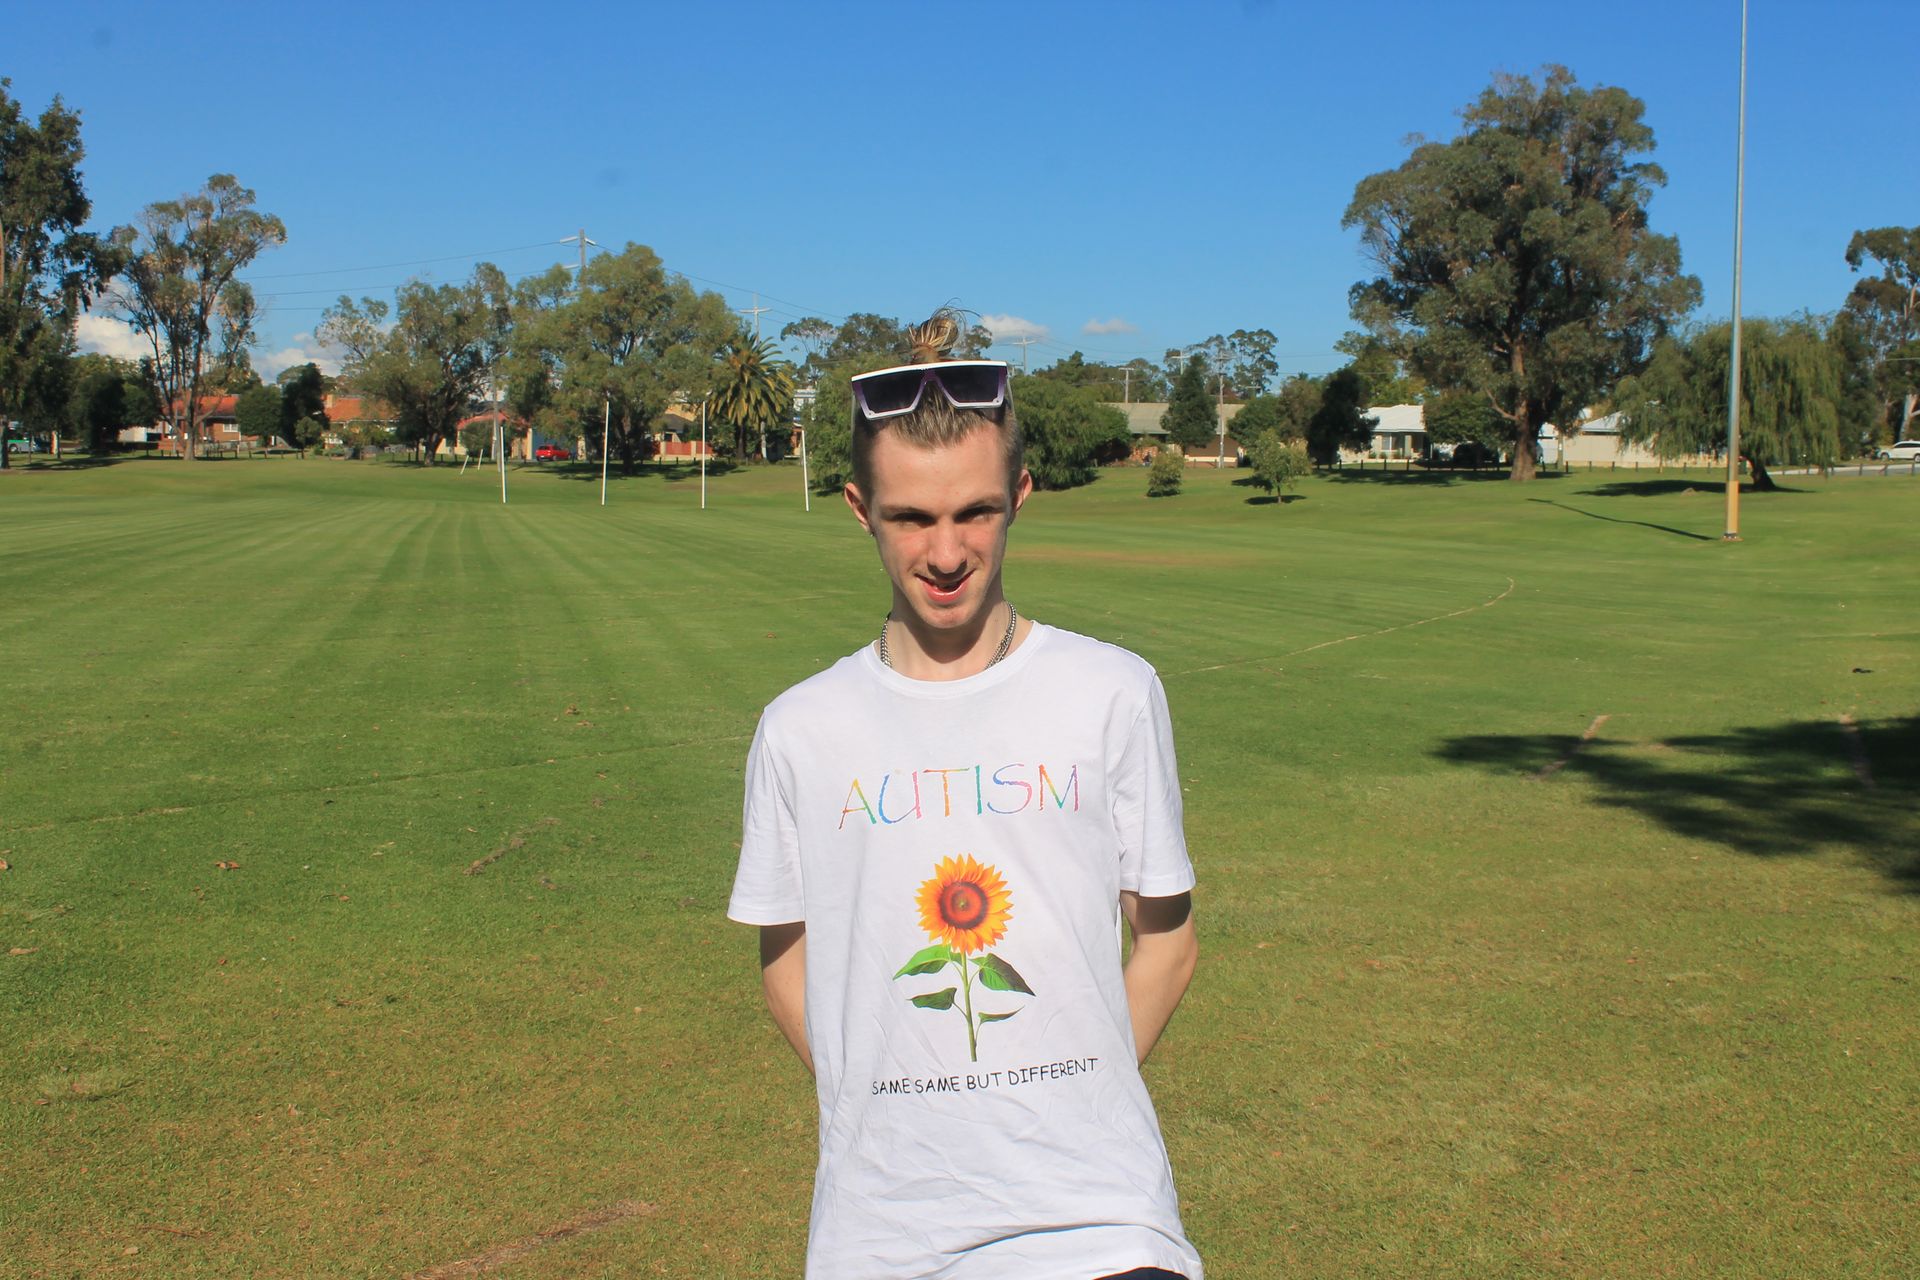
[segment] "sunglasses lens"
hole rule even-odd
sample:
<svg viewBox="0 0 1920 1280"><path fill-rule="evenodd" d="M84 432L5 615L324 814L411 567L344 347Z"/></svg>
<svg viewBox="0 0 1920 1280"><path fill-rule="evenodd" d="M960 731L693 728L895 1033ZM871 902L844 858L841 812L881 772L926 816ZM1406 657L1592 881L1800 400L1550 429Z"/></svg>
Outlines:
<svg viewBox="0 0 1920 1280"><path fill-rule="evenodd" d="M957 407L996 407L1004 401L1006 385L1006 368L1000 365L962 365L939 369L938 376L942 386L951 402Z"/></svg>
<svg viewBox="0 0 1920 1280"><path fill-rule="evenodd" d="M862 410L871 417L883 417L901 414L912 408L918 401L926 371L918 369L907 369L878 376L861 378L854 384Z"/></svg>

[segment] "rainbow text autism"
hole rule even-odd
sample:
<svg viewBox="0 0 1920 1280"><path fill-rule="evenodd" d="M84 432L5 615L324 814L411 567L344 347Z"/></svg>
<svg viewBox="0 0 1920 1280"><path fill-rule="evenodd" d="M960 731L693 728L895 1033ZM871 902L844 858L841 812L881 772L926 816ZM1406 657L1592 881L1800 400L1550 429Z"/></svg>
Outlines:
<svg viewBox="0 0 1920 1280"><path fill-rule="evenodd" d="M854 777L842 807L839 829L844 829L848 821L863 817L872 826L891 825L912 819L964 816L1009 816L1023 812L1080 811L1080 789L1077 764L1065 768L1012 763L988 771L981 765L882 773L876 787Z"/></svg>

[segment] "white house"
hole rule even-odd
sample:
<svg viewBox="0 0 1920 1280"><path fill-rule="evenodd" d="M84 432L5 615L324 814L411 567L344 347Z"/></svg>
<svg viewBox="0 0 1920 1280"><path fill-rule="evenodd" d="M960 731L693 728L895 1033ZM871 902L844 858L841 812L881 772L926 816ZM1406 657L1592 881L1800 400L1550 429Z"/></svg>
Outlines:
<svg viewBox="0 0 1920 1280"><path fill-rule="evenodd" d="M1702 453L1662 459L1648 445L1628 442L1622 439L1621 426L1617 412L1585 418L1576 433L1563 437L1552 424L1547 424L1540 433L1540 453L1543 464L1556 467L1564 465L1579 468L1598 468L1680 466L1709 466L1721 460L1714 454Z"/></svg>
<svg viewBox="0 0 1920 1280"><path fill-rule="evenodd" d="M1425 457L1428 447L1428 438L1424 422L1424 407L1418 403L1366 408L1365 415L1376 419L1369 445L1364 450L1341 449L1341 462L1353 462L1380 456L1397 459Z"/></svg>

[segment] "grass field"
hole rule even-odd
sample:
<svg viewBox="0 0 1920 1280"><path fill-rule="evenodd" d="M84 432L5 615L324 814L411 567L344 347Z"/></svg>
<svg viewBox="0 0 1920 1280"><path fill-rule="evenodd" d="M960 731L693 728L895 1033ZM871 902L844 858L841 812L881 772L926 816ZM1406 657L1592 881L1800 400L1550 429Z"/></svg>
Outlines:
<svg viewBox="0 0 1920 1280"><path fill-rule="evenodd" d="M0 1276L306 1277L473 1274L448 1265L481 1257L513 1277L797 1277L814 1156L812 1092L760 1008L750 932L722 919L735 856L741 763L759 708L779 690L873 637L887 599L870 547L834 500L803 514L792 470L719 477L702 513L695 481L617 477L604 510L589 473L519 472L505 509L490 472L280 459L23 469L0 482ZM1721 545L1721 498L1703 474L1501 481L1323 477L1280 508L1209 472L1173 500L1147 501L1142 471L1036 498L1016 529L1008 592L1025 613L1136 648L1164 673L1180 740L1204 954L1199 978L1148 1070L1180 1180L1186 1221L1216 1280L1277 1277L1912 1276L1920 1240L1920 568L1912 547L1920 484L1901 477L1789 481L1797 491L1746 499L1744 545Z"/></svg>

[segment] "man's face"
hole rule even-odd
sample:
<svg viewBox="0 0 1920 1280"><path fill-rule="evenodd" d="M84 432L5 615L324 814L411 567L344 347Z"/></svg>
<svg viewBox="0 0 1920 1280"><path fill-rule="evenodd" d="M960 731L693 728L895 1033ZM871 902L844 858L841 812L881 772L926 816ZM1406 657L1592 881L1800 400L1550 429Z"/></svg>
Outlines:
<svg viewBox="0 0 1920 1280"><path fill-rule="evenodd" d="M982 425L952 445L923 447L883 431L876 438L870 456L871 498L849 483L844 494L859 521L873 536L894 589L896 610L903 607L926 628L944 633L979 625L982 613L999 600L999 581L1010 521L1031 492L1032 478L1023 471L1016 487L1009 493L1003 440L997 429Z"/></svg>

